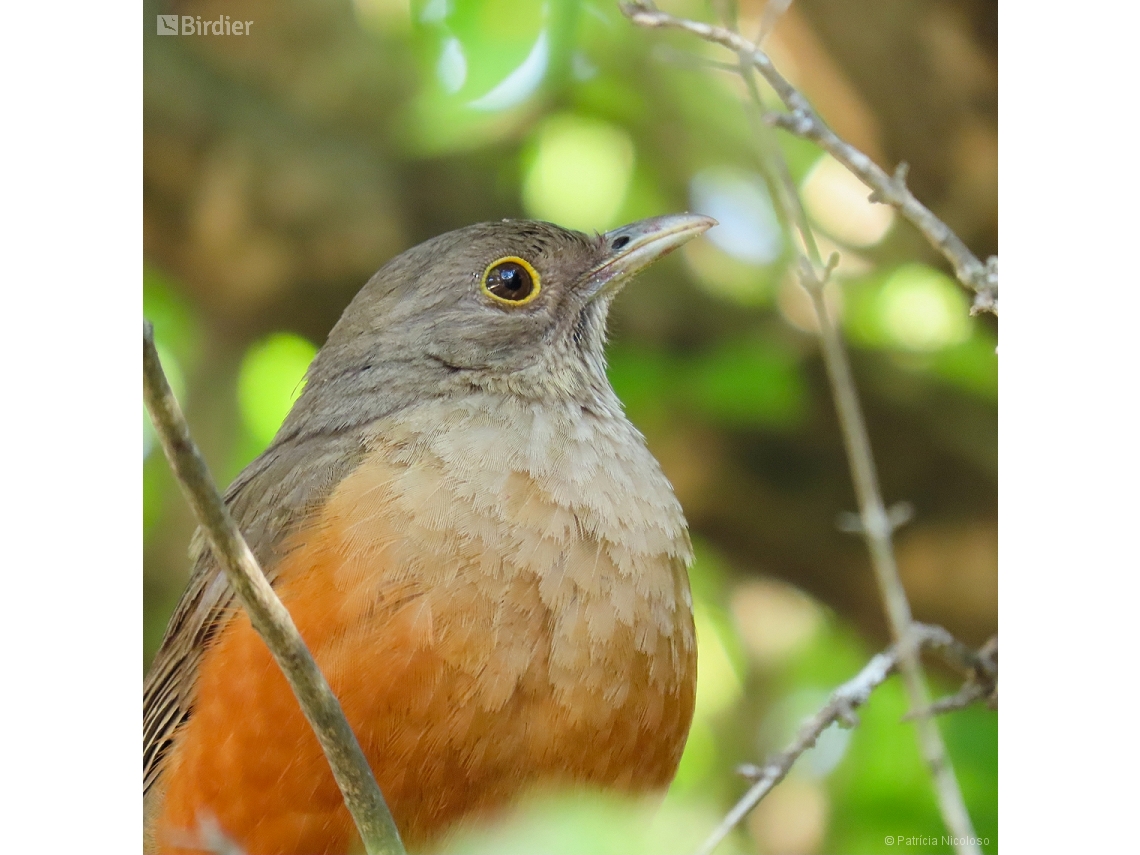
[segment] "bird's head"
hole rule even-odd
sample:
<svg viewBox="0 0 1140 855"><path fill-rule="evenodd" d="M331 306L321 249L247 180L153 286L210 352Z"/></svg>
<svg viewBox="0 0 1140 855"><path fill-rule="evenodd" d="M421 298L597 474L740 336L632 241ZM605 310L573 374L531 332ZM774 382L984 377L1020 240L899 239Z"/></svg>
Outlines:
<svg viewBox="0 0 1140 855"><path fill-rule="evenodd" d="M480 390L539 400L581 400L610 393L604 370L605 321L613 299L622 286L649 264L716 224L711 218L692 214L676 214L647 219L593 237L544 222L512 220L474 225L433 238L399 255L379 270L350 303L310 368L306 388L284 429L301 419L344 428L376 418L427 398Z"/></svg>

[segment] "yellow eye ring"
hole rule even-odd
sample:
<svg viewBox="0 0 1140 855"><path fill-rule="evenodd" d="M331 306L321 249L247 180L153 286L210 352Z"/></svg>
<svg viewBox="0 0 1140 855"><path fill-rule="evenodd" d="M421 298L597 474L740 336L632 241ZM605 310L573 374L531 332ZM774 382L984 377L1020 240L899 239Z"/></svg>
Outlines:
<svg viewBox="0 0 1140 855"><path fill-rule="evenodd" d="M533 266L524 259L514 256L507 256L492 262L484 271L481 282L481 289L484 294L495 302L505 306L518 307L534 301L541 291L540 276Z"/></svg>

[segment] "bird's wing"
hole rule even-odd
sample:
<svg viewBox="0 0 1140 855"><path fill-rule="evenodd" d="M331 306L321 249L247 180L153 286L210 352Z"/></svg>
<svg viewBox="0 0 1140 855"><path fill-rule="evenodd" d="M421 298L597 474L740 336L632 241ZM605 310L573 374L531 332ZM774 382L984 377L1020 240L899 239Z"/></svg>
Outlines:
<svg viewBox="0 0 1140 855"><path fill-rule="evenodd" d="M273 581L287 534L300 528L341 480L358 464L364 454L361 437L341 434L293 438L272 446L240 474L225 494L226 503L268 578ZM193 575L170 621L162 643L144 682L144 797L158 779L176 730L191 715L198 667L205 651L237 608L232 589L200 530L190 550L194 564Z"/></svg>

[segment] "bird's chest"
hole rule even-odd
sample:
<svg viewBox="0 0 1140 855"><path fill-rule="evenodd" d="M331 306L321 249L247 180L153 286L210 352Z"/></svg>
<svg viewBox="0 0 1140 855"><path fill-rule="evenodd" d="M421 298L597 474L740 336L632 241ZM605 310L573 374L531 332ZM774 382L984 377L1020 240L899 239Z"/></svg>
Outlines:
<svg viewBox="0 0 1140 855"><path fill-rule="evenodd" d="M369 626L388 625L377 644L397 647L403 661L435 664L425 694L489 713L529 715L542 706L548 719L591 732L616 728L618 719L661 717L663 706L681 704L672 715L683 741L695 678L695 643L686 568L691 552L681 510L668 483L637 432L621 417L475 405L443 412L421 412L415 420L377 426L366 460L338 487L325 512L321 528L338 558L330 563L333 586L347 594L343 617L355 625L337 636L339 656L354 668L369 654ZM376 649L376 657L391 662L393 650Z"/></svg>
<svg viewBox="0 0 1140 855"><path fill-rule="evenodd" d="M564 781L641 790L664 787L676 770L692 716L696 674L696 651L686 569L690 554L683 517L670 488L636 431L623 420L453 407L406 422L377 425L365 460L337 486L317 517L291 540L277 568L275 586L341 702L406 841L423 842L456 819L494 810L537 782ZM195 709L174 747L159 830L191 827L206 804L226 829L245 829L251 851L280 851L315 833L308 851L348 848L353 829L326 763L282 676L244 614L230 620L200 664Z"/></svg>

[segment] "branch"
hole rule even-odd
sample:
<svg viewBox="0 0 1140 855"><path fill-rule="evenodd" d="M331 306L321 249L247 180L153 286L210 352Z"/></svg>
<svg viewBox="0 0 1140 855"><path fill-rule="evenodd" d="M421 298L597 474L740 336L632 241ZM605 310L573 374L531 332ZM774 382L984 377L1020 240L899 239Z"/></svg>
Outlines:
<svg viewBox="0 0 1140 855"><path fill-rule="evenodd" d="M802 280L812 299L818 318L824 358L843 434L858 503L861 528L898 652L899 664L914 717L918 742L930 773L944 822L954 838L959 852L979 853L969 814L946 749L932 714L929 695L918 654L918 643L909 602L899 574L892 542L894 524L884 504L875 467L868 433L839 329L829 314L824 298L826 275L818 277L813 266L805 261L801 266Z"/></svg>
<svg viewBox="0 0 1140 855"><path fill-rule="evenodd" d="M913 719L917 714L938 715L964 708L983 699L991 709L998 709L998 683L997 660L998 643L996 634L976 653L938 627L926 627L927 630L943 633L945 637L931 637L930 646L939 647L945 659L967 673L967 680L956 694L936 701L919 713L908 712L904 720Z"/></svg>
<svg viewBox="0 0 1140 855"><path fill-rule="evenodd" d="M839 326L830 315L824 296L825 285L840 260L836 252L824 263L797 189L778 146L768 145L765 152L770 169L779 177L780 203L799 232L804 250L797 248L799 277L812 300L817 317L824 361L837 410L859 507L857 522L852 526L863 534L897 649L899 666L914 715L919 746L930 773L944 823L958 842L959 852L977 852L972 825L957 779L930 709L930 700L922 669L909 602L901 582L892 545L893 531L908 519L910 512L905 504L890 511L884 505L866 426ZM742 59L741 71L759 110L764 110L759 91L752 79L752 67Z"/></svg>
<svg viewBox="0 0 1140 855"><path fill-rule="evenodd" d="M761 767L749 764L742 766L739 771L753 783L701 846L696 855L710 855L741 821L772 789L784 779L800 756L815 745L821 735L834 723L849 727L859 724L855 710L867 702L872 692L897 670L900 660L897 644L877 655L853 678L836 689L822 708L803 723L789 746ZM961 665L964 650L969 661L981 660L986 648L976 654L940 627L915 623L913 627L918 646L937 650L953 664ZM991 666L996 687L996 659Z"/></svg>
<svg viewBox="0 0 1140 855"><path fill-rule="evenodd" d="M872 690L883 683L895 668L896 656L893 649L876 655L857 676L834 691L825 706L802 725L791 745L762 768L746 767L742 770L750 778L755 779L755 783L728 813L698 851L698 855L710 855L732 830L787 774L798 758L815 744L821 734L834 722L854 723L854 710L866 702Z"/></svg>
<svg viewBox="0 0 1140 855"><path fill-rule="evenodd" d="M399 833L368 764L338 702L286 610L263 573L215 487L205 462L189 434L189 429L167 381L155 348L151 323L144 321L144 398L154 426L175 475L229 581L287 679L326 756L368 855L406 855Z"/></svg>
<svg viewBox="0 0 1140 855"><path fill-rule="evenodd" d="M755 44L729 29L696 21L678 18L658 10L649 2L629 2L620 4L622 12L636 25L646 28L671 28L686 31L706 41L718 44L732 51L757 70L772 87L789 112L766 114L765 121L801 137L815 142L855 175L871 190L871 200L893 206L925 236L934 248L950 262L958 279L975 293L971 314L989 312L998 315L998 281L997 258L992 256L984 265L956 234L913 195L905 183L907 164L900 163L893 176L889 175L865 154L838 136L816 112L807 99L780 74L766 54Z"/></svg>
<svg viewBox="0 0 1140 855"><path fill-rule="evenodd" d="M883 501L866 426L840 330L828 311L823 289L839 260L836 253L824 264L796 186L779 148L768 140L767 125L761 120L756 131L764 170L783 220L798 233L803 248L793 243L801 283L810 296L817 315L824 361L838 414L859 508L858 527L864 537L897 652L897 660L912 710L919 746L930 774L944 824L954 838L958 852L980 855L965 801L936 723L918 652L920 641L893 551L892 534L901 517L892 518ZM905 167L891 180L866 156L841 141L816 115L805 98L778 73L766 54L731 30L667 15L644 3L624 4L621 9L635 24L645 27L674 27L737 52L740 73L762 117L764 106L752 72L761 73L798 120L805 135L816 134L824 147L842 148L850 168L867 181L869 177L884 188L881 198L899 200L903 190L914 205L899 207L904 213L916 206L934 219L905 189ZM945 225L935 220L953 241L935 242L940 247L955 245L980 268L980 263ZM721 825L730 828L756 804L736 806ZM760 794L775 785L777 777Z"/></svg>

